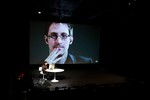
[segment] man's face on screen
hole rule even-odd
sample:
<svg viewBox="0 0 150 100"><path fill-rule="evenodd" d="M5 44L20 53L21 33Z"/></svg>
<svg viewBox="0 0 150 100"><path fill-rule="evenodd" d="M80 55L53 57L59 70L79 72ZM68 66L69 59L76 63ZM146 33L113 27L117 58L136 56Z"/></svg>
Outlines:
<svg viewBox="0 0 150 100"><path fill-rule="evenodd" d="M52 23L49 28L47 39L47 43L49 47L50 51L52 51L58 49L61 55L65 55L63 54L68 53L69 45L72 40L71 41L72 37L68 35L70 34L69 33L67 24L63 23Z"/></svg>

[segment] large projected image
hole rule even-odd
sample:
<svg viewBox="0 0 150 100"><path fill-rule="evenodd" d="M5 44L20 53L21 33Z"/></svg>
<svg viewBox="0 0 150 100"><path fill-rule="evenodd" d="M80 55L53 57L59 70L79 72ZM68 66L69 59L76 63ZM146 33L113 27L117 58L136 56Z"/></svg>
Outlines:
<svg viewBox="0 0 150 100"><path fill-rule="evenodd" d="M30 64L42 64L45 62L49 64L88 64L99 63L100 49L100 35L101 29L100 25L86 24L65 23L63 22L56 22L36 21L30 21L30 54L29 59Z"/></svg>

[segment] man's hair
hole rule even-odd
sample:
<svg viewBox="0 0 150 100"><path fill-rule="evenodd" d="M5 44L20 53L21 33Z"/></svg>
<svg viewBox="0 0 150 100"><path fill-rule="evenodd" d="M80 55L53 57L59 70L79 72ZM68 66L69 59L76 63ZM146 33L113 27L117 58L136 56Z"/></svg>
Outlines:
<svg viewBox="0 0 150 100"><path fill-rule="evenodd" d="M48 34L49 28L51 25L51 24L56 23L58 23L67 24L70 37L71 36L73 36L73 24L60 22L48 22L46 26L47 26L47 28L45 34L46 36Z"/></svg>

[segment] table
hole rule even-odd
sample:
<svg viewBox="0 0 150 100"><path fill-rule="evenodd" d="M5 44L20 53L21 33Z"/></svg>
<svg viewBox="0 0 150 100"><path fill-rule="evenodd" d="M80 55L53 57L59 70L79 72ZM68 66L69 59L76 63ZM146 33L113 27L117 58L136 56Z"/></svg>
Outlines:
<svg viewBox="0 0 150 100"><path fill-rule="evenodd" d="M59 72L63 72L65 70L60 68L59 68L56 68L52 69L47 69L44 71L49 72L55 73L54 74L54 78L50 81L53 82L58 82L60 81L56 79L56 73Z"/></svg>

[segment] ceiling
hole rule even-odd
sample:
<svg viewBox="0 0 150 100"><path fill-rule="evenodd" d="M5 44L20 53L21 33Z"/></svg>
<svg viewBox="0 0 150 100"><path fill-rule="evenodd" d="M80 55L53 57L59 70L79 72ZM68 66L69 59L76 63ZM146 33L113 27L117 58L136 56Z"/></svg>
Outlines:
<svg viewBox="0 0 150 100"><path fill-rule="evenodd" d="M135 4L136 0L97 0L31 0L30 3L30 19L34 19L49 20L55 20L70 21L74 21L78 22L82 21L89 22L96 22L108 17L129 16L133 16L135 12L136 11L132 11L135 9Z"/></svg>

